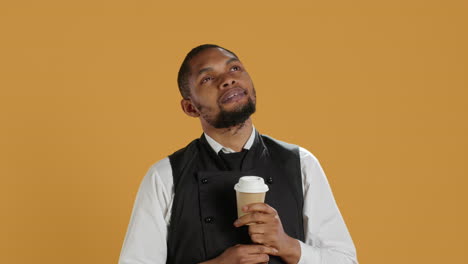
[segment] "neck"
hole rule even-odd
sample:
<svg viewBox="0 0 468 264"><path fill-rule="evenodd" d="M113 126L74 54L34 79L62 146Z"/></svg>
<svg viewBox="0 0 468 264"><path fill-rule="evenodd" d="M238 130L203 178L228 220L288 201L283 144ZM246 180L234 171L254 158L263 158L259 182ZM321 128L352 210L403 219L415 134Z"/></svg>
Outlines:
<svg viewBox="0 0 468 264"><path fill-rule="evenodd" d="M224 146L232 149L237 152L240 152L245 144L248 140L252 132L253 127L251 118L249 118L245 123L235 126L227 128L220 128L222 129L215 128L203 122L202 123L202 128L205 133L219 143Z"/></svg>

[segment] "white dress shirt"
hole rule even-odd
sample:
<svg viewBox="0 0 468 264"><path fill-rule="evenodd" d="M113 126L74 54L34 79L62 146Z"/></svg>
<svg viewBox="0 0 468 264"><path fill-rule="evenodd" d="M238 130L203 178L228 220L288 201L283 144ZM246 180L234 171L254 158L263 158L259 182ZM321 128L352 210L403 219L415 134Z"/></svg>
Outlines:
<svg viewBox="0 0 468 264"><path fill-rule="evenodd" d="M335 201L327 179L317 159L306 149L299 147L304 201L303 216L305 243L300 240L301 254L298 264L357 264L356 251L352 240ZM142 181L137 194L127 232L121 252L119 264L165 264L167 256L167 239L174 195L172 170L168 156L152 166ZM235 152L231 149L226 148L205 134L207 141L217 154L221 150L226 153ZM253 128L252 133L243 149L250 149L255 139L255 128Z"/></svg>

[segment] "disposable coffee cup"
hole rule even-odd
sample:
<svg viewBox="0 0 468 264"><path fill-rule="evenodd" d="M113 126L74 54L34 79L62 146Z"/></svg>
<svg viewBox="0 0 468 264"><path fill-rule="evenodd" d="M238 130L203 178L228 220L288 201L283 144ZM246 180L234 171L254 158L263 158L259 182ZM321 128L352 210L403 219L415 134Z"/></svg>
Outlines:
<svg viewBox="0 0 468 264"><path fill-rule="evenodd" d="M248 204L255 203L264 203L265 199L265 193L269 190L268 186L264 183L264 179L262 177L254 176L244 176L239 179L239 182L233 187L236 191L237 208L238 214L238 218L246 214L246 213L242 211L242 207Z"/></svg>

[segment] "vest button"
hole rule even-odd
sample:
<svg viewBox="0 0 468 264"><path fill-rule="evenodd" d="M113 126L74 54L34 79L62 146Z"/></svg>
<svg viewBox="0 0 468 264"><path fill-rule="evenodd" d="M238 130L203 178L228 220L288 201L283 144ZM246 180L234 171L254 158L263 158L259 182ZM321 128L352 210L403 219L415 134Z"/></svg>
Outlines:
<svg viewBox="0 0 468 264"><path fill-rule="evenodd" d="M208 183L208 179L204 178L200 180L202 181L201 182L204 184Z"/></svg>
<svg viewBox="0 0 468 264"><path fill-rule="evenodd" d="M267 179L267 183L272 184L273 183L273 179L274 178L270 177Z"/></svg>
<svg viewBox="0 0 468 264"><path fill-rule="evenodd" d="M214 218L212 217L207 217L204 219L206 223L212 223L214 220Z"/></svg>

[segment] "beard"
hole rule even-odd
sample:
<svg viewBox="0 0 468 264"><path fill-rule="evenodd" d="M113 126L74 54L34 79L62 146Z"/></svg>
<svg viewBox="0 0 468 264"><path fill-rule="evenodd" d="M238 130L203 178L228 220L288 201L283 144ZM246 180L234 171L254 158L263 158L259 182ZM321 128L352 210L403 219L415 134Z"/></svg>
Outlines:
<svg viewBox="0 0 468 264"><path fill-rule="evenodd" d="M256 105L253 100L249 96L247 103L234 109L230 111L225 109L220 104L220 111L217 116L212 117L203 113L202 115L206 122L215 128L219 129L222 128L227 128L239 125L244 123L256 110ZM203 106L196 104L197 108L202 112Z"/></svg>
<svg viewBox="0 0 468 264"><path fill-rule="evenodd" d="M206 120L209 124L216 128L227 128L239 125L244 123L256 110L256 106L252 99L248 97L248 102L239 108L232 111L227 111L221 107L221 110L217 117L212 120Z"/></svg>

